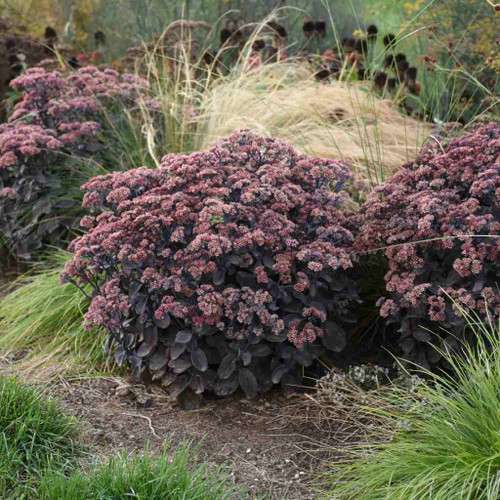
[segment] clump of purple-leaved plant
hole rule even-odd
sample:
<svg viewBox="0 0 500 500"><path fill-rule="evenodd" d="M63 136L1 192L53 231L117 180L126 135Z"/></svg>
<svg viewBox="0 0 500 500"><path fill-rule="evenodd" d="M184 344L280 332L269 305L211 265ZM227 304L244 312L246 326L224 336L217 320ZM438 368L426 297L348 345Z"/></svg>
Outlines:
<svg viewBox="0 0 500 500"><path fill-rule="evenodd" d="M458 338L463 338L467 326L463 312L475 314L480 318L498 320L500 311L500 123L491 123L480 127L444 145L434 143L424 149L415 161L406 164L385 184L380 186L369 196L360 214L361 226L354 247L363 253L382 248L388 263L384 297L379 300L380 314L398 327L399 344L404 356L425 366L439 362L441 355L427 343L456 345ZM435 332L437 337L432 337L430 331Z"/></svg>
<svg viewBox="0 0 500 500"><path fill-rule="evenodd" d="M302 365L309 366L324 347L340 352L346 344L345 322L352 320L347 306L357 297L355 286L345 272L352 266L350 254L353 239L342 207L347 196L342 187L349 176L347 167L337 161L302 156L281 140L259 137L248 131L241 131L213 145L208 151L188 155L166 155L159 170L142 169L96 177L85 185L84 205L98 213L83 219L82 224L90 231L70 244L74 257L63 272L62 281L93 286L92 302L85 317L86 324L103 326L110 331L110 340L118 343L115 353L117 361L128 360L137 378L145 368L164 384L174 397L189 388L199 393L211 389L218 395L230 394L241 387L250 398L281 382L286 391L299 382Z"/></svg>
<svg viewBox="0 0 500 500"><path fill-rule="evenodd" d="M85 67L74 73L64 75L56 71L48 72L40 68L33 68L12 81L11 85L22 94L7 124L0 125L0 234L17 253L27 256L41 247L43 243L56 243L61 237L69 235L68 230L76 226L75 221L80 218L71 214L72 210L80 211L81 200L78 190L79 185L88 177L93 165L99 164L115 170L119 147L118 141L110 145L99 136L110 122L118 123L119 115L124 116L124 110L132 110L136 107L139 96L147 102L147 82L132 75L119 75L115 70L107 69L101 71L94 67ZM106 156L113 158L112 164L105 165ZM111 146L116 148L112 156L108 150ZM87 168L80 168L82 162Z"/></svg>

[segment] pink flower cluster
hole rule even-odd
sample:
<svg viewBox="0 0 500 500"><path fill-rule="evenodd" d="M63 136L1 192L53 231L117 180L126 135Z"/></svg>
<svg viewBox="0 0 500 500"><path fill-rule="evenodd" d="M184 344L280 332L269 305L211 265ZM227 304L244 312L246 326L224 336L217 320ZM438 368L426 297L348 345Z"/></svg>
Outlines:
<svg viewBox="0 0 500 500"><path fill-rule="evenodd" d="M349 175L347 167L336 161L300 155L287 143L277 139L259 137L248 131L241 131L219 141L206 151L189 155L166 155L159 170L143 168L96 177L83 186L85 190L84 205L100 214L81 221L90 231L70 244L75 259L66 268L61 280L92 284L95 288L92 307L86 319L90 323L107 326L120 315L121 326L115 329L115 336L120 337L130 322L162 322L171 328L214 328L229 340L244 341L260 337L283 341L287 338L298 347L321 336L327 317L327 308L318 304L326 303L336 294L346 299L350 292L345 288L331 288L335 276L352 266L350 254L353 236L346 226L347 220L342 208L347 196L342 188ZM131 296L131 288L140 288L147 305L138 311L133 301L125 311L122 301L103 293L105 284L113 282L125 296ZM341 311L332 306L328 312L341 316Z"/></svg>
<svg viewBox="0 0 500 500"><path fill-rule="evenodd" d="M87 122L85 118L92 117L102 109L102 99L119 99L126 102L129 108L139 96L144 93L148 86L147 80L128 74L122 75L112 69L100 70L92 66L82 68L75 73L67 75L61 75L58 71L48 72L42 68L31 68L24 74L13 80L10 85L16 88L22 92L22 99L16 106L14 112L9 119L10 123L22 118L34 123L49 128L60 129L61 124L70 123L74 124Z"/></svg>
<svg viewBox="0 0 500 500"><path fill-rule="evenodd" d="M457 321L458 307L484 315L487 309L494 319L500 316L499 268L500 258L500 123L490 123L449 142L442 151L440 145L434 144L424 149L416 160L403 166L386 184L380 186L369 197L362 210L360 232L355 241L355 248L363 254L383 247L389 268L385 278L388 297L379 301L382 316L411 316L410 327L414 331L428 320L441 322L441 326L449 330L464 328L463 324ZM452 306L447 294L457 301L457 306Z"/></svg>
<svg viewBox="0 0 500 500"><path fill-rule="evenodd" d="M39 198L47 194L51 186L58 186L62 183L56 176L66 177L65 168L66 160L72 156L86 157L104 148L96 136L106 122L103 110L110 112L114 105L130 110L137 108L137 96L147 97L147 82L132 75L121 75L111 69L99 70L94 67L85 67L75 73L64 75L56 71L48 72L41 68L31 68L24 74L12 80L11 85L23 93L7 123L0 126L0 192L5 193L0 201L0 232L16 245L28 235L25 225L27 220L26 213ZM28 225L33 228L29 235L33 242L29 246L39 249L43 235L34 224L38 223L38 215L34 221L28 221ZM54 218L49 230L54 231ZM55 152L65 153L56 157Z"/></svg>
<svg viewBox="0 0 500 500"><path fill-rule="evenodd" d="M36 125L26 125L21 123L19 125L5 124L0 125L0 169L12 169L17 166L27 162L26 159L30 157L34 157L49 150L56 150L62 146L62 142L56 138L55 132Z"/></svg>

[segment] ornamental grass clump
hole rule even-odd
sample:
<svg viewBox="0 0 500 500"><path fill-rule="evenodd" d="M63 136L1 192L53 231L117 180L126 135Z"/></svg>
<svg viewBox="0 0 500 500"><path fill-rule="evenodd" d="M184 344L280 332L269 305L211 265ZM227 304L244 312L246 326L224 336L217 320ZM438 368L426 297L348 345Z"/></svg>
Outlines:
<svg viewBox="0 0 500 500"><path fill-rule="evenodd" d="M385 278L385 290L378 303L381 315L398 326L400 335L398 341L404 357L426 367L440 361L441 354L427 343L446 342L449 346L457 345L457 338L467 337L467 323L461 311L477 314L482 321L489 315L496 320L500 315L500 123L496 122L479 127L444 145L436 143L426 147L415 161L406 164L386 183L376 188L362 208L360 216L361 226L354 247L365 254L383 248L388 268ZM436 332L437 338L431 338L430 329Z"/></svg>
<svg viewBox="0 0 500 500"><path fill-rule="evenodd" d="M16 373L24 377L36 376L37 380L47 380L56 374L75 375L97 370L101 372L108 371L112 367L105 365L106 357L102 347L107 334L102 330L90 330L82 328L82 317L89 305L87 299L70 284L60 287L59 278L64 266L73 256L68 252L59 250L46 256L35 273L31 273L20 277L5 289L5 294L0 301L0 357L12 358L16 359Z"/></svg>
<svg viewBox="0 0 500 500"><path fill-rule="evenodd" d="M69 472L76 466L76 460L83 450L81 446L77 444L78 428L77 422L62 412L56 402L47 397L38 389L24 385L14 378L0 377L0 498L7 500L34 498L33 489L47 470L59 470L61 475Z"/></svg>
<svg viewBox="0 0 500 500"><path fill-rule="evenodd" d="M40 68L32 68L11 82L21 96L8 123L0 125L0 233L19 254L27 256L41 247L43 243L55 244L75 226L74 210L82 203L77 189L82 182L95 175L106 171L106 158L111 156L116 170L116 160L122 147L113 143L108 135L105 142L100 134L113 123L119 123L118 115L124 116L135 107L140 96L147 103L151 102L146 94L147 82L132 75L119 75L115 70L107 69L101 71L94 67L85 67L74 73L64 75L56 71L48 72ZM115 149L113 156L108 152L111 148Z"/></svg>
<svg viewBox="0 0 500 500"><path fill-rule="evenodd" d="M115 355L118 362L129 361L135 377L147 369L155 379L160 379L174 398L187 388L199 393L212 389L217 395L227 395L241 387L250 398L280 382L287 391L300 382L301 366L309 366L324 347L341 352L347 339L343 325L352 320L347 306L357 297L355 286L346 272L352 265L350 252L353 239L342 207L348 196L342 189L350 174L346 166L334 160L315 158L296 153L288 143L242 130L218 142L205 152L182 155L166 155L159 170L144 168L97 177L85 184L84 205L98 212L81 220L89 232L70 244L75 259L67 264L61 281L94 288L91 305L85 316L85 324L105 327L116 344Z"/></svg>
<svg viewBox="0 0 500 500"><path fill-rule="evenodd" d="M423 379L417 380L410 391L398 383L372 392L361 402L354 400L348 407L348 415L357 414L357 435L363 438L343 449L348 452L341 461L333 463L327 479L332 487L327 498L361 500L395 499L414 500L495 500L500 498L500 441L498 431L500 424L500 324L490 319L484 324L478 323L477 319L463 311L476 338L476 344L463 344L463 356L457 356L448 349L440 352L449 363L453 373L433 373L425 370L421 373L431 383L423 383ZM349 437L351 441L356 432L352 431Z"/></svg>

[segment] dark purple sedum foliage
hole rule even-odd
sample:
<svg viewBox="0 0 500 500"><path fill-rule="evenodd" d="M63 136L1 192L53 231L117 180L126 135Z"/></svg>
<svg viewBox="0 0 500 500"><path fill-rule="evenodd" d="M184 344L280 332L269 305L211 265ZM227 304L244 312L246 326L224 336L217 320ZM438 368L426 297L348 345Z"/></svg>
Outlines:
<svg viewBox="0 0 500 500"><path fill-rule="evenodd" d="M463 338L466 322L458 307L447 296L452 297L461 308L468 312L474 312L484 319L488 314L496 321L500 315L500 165L500 123L490 123L449 142L442 151L440 145L434 144L424 149L416 160L405 165L385 184L378 187L369 197L360 214L361 226L355 244L355 249L362 252L384 247L389 269L385 277L386 296L379 301L381 315L397 325L400 333L399 344L405 357L426 366L439 362L440 355L428 345L431 335L427 329L440 334L441 340L433 338L434 343L445 342L456 345L455 337ZM423 240L433 240L426 243L406 244Z"/></svg>
<svg viewBox="0 0 500 500"><path fill-rule="evenodd" d="M72 205L80 206L79 200L69 199L62 186L68 183L68 177L75 176L75 169L71 167L76 158L89 158L108 147L98 140L98 134L102 129L105 121L103 108L112 114L113 104L119 103L122 108L130 109L134 107L139 95L144 95L147 82L132 75L119 75L116 71L109 69L101 71L94 67L85 67L74 73L64 75L56 71L48 72L40 68L32 68L11 82L11 86L20 91L21 97L7 123L0 125L0 234L21 254L29 254L34 250L39 249L47 236L54 233L51 243L55 243L61 235L58 231L62 226L72 226L75 221L66 215ZM63 216L57 217L58 209ZM46 221L40 220L47 214Z"/></svg>
<svg viewBox="0 0 500 500"><path fill-rule="evenodd" d="M85 185L84 205L102 214L87 217L81 222L90 232L71 243L74 258L66 268L61 280L90 285L95 288L85 324L104 326L118 345L114 353L118 361L128 360L136 377L145 369L162 382L174 397L189 388L197 392L212 390L219 395L231 394L241 386L247 396L252 397L281 382L285 390L300 380L301 365L308 366L324 347L340 352L346 344L343 322L351 319L348 306L356 297L356 289L345 273L352 266L350 254L353 239L342 207L347 196L342 187L349 176L347 167L337 161L315 158L299 154L283 141L259 137L248 131L241 131L216 143L207 151L188 155L166 155L159 170L144 168L97 177Z"/></svg>

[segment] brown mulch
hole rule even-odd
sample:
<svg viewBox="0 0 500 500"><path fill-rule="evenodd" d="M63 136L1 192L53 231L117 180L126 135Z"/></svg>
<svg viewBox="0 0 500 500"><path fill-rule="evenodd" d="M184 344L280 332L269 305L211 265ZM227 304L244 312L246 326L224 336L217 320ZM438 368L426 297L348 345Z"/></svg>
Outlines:
<svg viewBox="0 0 500 500"><path fill-rule="evenodd" d="M93 447L102 458L123 451L140 453L148 442L150 452L159 453L167 442L173 448L187 440L198 446L200 456L212 466L222 466L231 477L235 485L247 491L251 498L302 500L320 498L317 488L313 485L325 456L325 436L313 426L292 425L286 416L289 408L297 405L298 399L287 400L280 392L271 392L258 399L248 401L240 395L223 398L205 398L198 409L187 411L181 409L178 402L170 400L161 388L153 386L129 386L125 379L113 377L99 377L80 379L61 379L50 386L48 392L60 400L63 408L84 422L84 440Z"/></svg>

